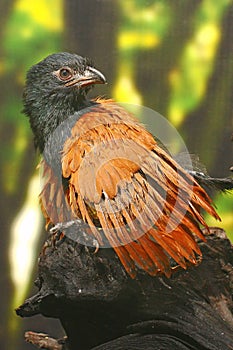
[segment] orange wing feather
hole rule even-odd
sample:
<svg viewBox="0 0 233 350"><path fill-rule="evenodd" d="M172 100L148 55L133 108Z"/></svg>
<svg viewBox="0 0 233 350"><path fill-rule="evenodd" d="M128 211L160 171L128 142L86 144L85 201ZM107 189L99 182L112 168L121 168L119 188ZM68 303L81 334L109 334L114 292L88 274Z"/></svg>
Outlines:
<svg viewBox="0 0 233 350"><path fill-rule="evenodd" d="M158 145L151 134L125 110L120 106L111 101L101 101L77 121L72 130L72 135L65 143L62 158L62 176L68 180L68 185L65 203L61 203L62 207L59 214L46 215L49 221L55 223L64 221L64 213L71 208L72 216L81 218L88 223L93 234L101 246L103 238L96 226L96 221L102 229L105 237L116 252L120 260L129 274L134 278L137 268L141 268L151 275L161 272L170 277L171 271L169 256L173 258L181 267L186 268L188 262L197 264L197 257L201 252L195 240L194 235L204 239L199 223L208 227L199 211L201 207L216 219L220 219L211 204L211 200L206 193L190 175L183 169L162 149ZM41 197L52 204L58 199L60 190L51 177L44 187Z"/></svg>

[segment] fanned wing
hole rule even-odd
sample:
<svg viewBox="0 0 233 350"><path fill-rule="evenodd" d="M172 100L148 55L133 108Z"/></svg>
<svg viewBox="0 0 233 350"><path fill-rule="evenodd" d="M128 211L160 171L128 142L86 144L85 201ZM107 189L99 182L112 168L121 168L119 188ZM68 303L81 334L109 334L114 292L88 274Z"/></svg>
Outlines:
<svg viewBox="0 0 233 350"><path fill-rule="evenodd" d="M181 267L186 268L188 262L197 264L197 257L201 252L195 240L194 235L204 240L199 224L207 226L200 212L200 207L219 220L219 218L206 193L191 176L180 167L164 150L159 147L150 133L145 130L143 126L134 120L126 110L111 101L101 101L89 112L83 115L76 123L72 130L72 136L65 142L62 158L62 169L63 177L68 180L68 186L66 200L74 216L81 218L90 225L92 233L101 246L105 240L113 247L122 263L129 274L134 278L138 266L153 276L159 271L170 277L171 271L169 256L173 258ZM103 229L104 237L96 227L96 223ZM57 221L63 221L60 216Z"/></svg>

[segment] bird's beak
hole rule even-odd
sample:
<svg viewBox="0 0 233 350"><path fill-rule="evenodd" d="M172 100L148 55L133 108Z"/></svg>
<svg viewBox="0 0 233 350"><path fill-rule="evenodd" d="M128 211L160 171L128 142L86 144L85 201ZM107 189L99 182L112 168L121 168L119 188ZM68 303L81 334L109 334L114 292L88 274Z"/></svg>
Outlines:
<svg viewBox="0 0 233 350"><path fill-rule="evenodd" d="M65 84L67 86L76 86L80 88L86 87L90 85L99 84L104 84L106 83L106 79L104 75L101 72L94 68L88 66L82 75L78 74L75 76L74 77L72 80Z"/></svg>

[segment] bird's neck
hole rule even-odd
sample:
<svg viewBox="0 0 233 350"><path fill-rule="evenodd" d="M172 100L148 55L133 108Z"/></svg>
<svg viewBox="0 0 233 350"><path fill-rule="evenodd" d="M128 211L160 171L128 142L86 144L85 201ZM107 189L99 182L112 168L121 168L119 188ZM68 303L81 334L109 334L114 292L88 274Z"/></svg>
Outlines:
<svg viewBox="0 0 233 350"><path fill-rule="evenodd" d="M85 95L81 96L76 96L72 99L68 99L60 98L60 99L56 97L56 99L51 96L50 97L40 101L38 100L33 104L28 105L26 103L24 111L29 117L31 127L34 134L35 146L39 148L40 152L43 153L46 143L53 134L59 125L62 123L75 113L89 106L93 103L91 100L87 99Z"/></svg>

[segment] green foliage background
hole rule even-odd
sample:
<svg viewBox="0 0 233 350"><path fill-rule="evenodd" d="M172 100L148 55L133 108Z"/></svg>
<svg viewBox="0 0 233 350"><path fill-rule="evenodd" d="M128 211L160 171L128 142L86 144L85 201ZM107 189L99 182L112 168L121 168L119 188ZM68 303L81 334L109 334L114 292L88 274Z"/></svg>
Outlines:
<svg viewBox="0 0 233 350"><path fill-rule="evenodd" d="M5 349L13 350L18 348L31 349L30 345L23 344L23 327L35 330L62 334L58 324L51 322L45 325L42 319L23 321L17 319L13 312L14 302L17 288L12 277L12 266L9 256L9 250L12 243L12 222L23 206L28 197L35 197L34 193L28 193L29 184L35 173L37 155L33 151L32 135L27 120L21 113L21 97L25 74L29 67L50 53L62 50L72 51L91 57L95 62L97 67L107 76L109 83L106 87L96 89L94 93L113 97L118 101L139 104L150 107L168 118L183 137L190 151L199 155L201 160L213 176L228 176L233 156L230 139L232 132L232 109L233 53L232 34L233 12L231 0L175 0L98 0L79 1L45 0L1 1L0 10L2 19L0 25L1 46L0 51L0 76L1 84L0 97L1 173L0 177L1 195L0 211L1 221L1 269L2 303L0 317L0 342ZM221 225L233 239L233 202L231 194L215 195L214 201L222 218ZM36 238L34 246L34 260L35 262L41 242ZM30 274L27 281L27 287L23 293L31 293L32 278ZM25 295L21 295L17 302L22 302ZM210 224L217 225L210 220Z"/></svg>

